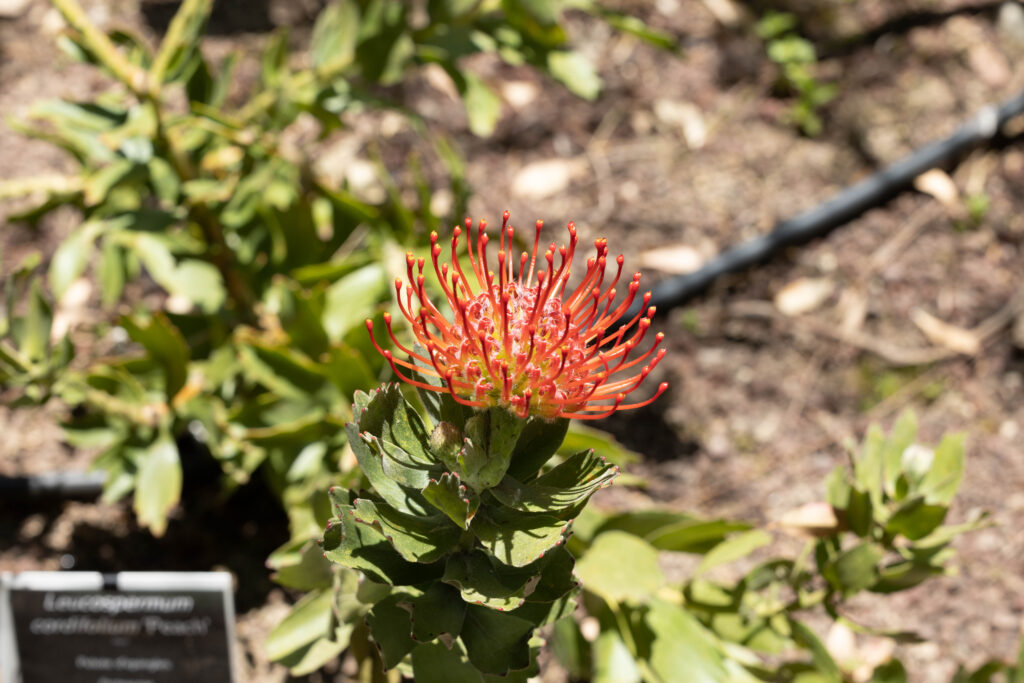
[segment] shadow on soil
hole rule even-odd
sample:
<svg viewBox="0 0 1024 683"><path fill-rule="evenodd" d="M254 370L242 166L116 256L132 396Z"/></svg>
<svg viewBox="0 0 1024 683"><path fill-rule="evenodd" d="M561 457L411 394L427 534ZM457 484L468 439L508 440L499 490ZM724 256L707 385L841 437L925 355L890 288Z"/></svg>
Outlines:
<svg viewBox="0 0 1024 683"><path fill-rule="evenodd" d="M100 526L87 521L73 521L68 540L55 547L48 541L66 505L58 501L0 503L0 547L19 548L42 557L59 555L73 561L74 570L107 572L130 571L204 571L216 569L229 570L236 578L236 610L240 613L261 606L273 586L265 562L268 554L288 539L288 522L275 497L258 476L225 499L220 487L218 466L207 452L190 442L179 443L184 469L183 500L163 537L155 538L147 531L136 526L134 522ZM22 521L31 514L40 515L41 529L27 538L21 534Z"/></svg>

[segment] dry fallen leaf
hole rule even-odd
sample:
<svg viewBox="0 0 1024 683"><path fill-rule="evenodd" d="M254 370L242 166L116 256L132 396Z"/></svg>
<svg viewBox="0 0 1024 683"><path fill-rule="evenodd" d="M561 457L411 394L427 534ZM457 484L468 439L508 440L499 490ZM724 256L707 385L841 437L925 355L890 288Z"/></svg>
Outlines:
<svg viewBox="0 0 1024 683"><path fill-rule="evenodd" d="M845 289L841 294L837 307L840 313L840 331L845 335L850 335L860 330L866 318L868 309L868 300L864 292L858 289Z"/></svg>
<svg viewBox="0 0 1024 683"><path fill-rule="evenodd" d="M778 519L775 525L785 530L804 536L818 537L830 535L838 530L839 523L832 506L825 502L812 502L785 513Z"/></svg>
<svg viewBox="0 0 1024 683"><path fill-rule="evenodd" d="M987 85L994 88L1002 87L1012 78L1012 72L1006 56L997 47L987 42L980 42L967 49L967 60L971 68L980 79Z"/></svg>
<svg viewBox="0 0 1024 683"><path fill-rule="evenodd" d="M648 268L674 274L687 274L698 270L704 263L704 258L698 250L688 244L675 244L661 247L643 252L638 256L638 265L642 268Z"/></svg>
<svg viewBox="0 0 1024 683"><path fill-rule="evenodd" d="M911 319L914 323L931 342L949 349L955 352L973 356L979 352L981 345L980 339L974 332L948 323L937 318L920 308L915 308L911 313Z"/></svg>
<svg viewBox="0 0 1024 683"><path fill-rule="evenodd" d="M528 164L518 171L512 181L512 191L514 195L525 198L540 199L555 195L565 190L573 178L585 172L587 165L585 161L570 159L553 158Z"/></svg>
<svg viewBox="0 0 1024 683"><path fill-rule="evenodd" d="M428 63L422 67L421 74L429 85L434 89L455 101L459 101L460 97L455 84L448 72L438 64L432 63Z"/></svg>
<svg viewBox="0 0 1024 683"><path fill-rule="evenodd" d="M88 279L83 277L76 280L69 286L57 304L51 327L51 342L56 343L60 340L72 329L87 319L87 306L93 290L92 284Z"/></svg>
<svg viewBox="0 0 1024 683"><path fill-rule="evenodd" d="M774 297L775 306L783 314L789 316L797 316L814 310L823 304L832 294L835 288L834 282L828 278L799 278L784 286Z"/></svg>
<svg viewBox="0 0 1024 683"><path fill-rule="evenodd" d="M830 628L825 639L825 647L836 663L845 669L849 669L856 665L859 659L859 654L855 634L845 623L836 621Z"/></svg>
<svg viewBox="0 0 1024 683"><path fill-rule="evenodd" d="M932 169L916 177L913 184L916 189L935 198L949 210L958 210L960 206L960 193L952 178L944 171L940 169Z"/></svg>
<svg viewBox="0 0 1024 683"><path fill-rule="evenodd" d="M743 9L733 0L703 0L703 4L719 23L730 28L739 25L743 18Z"/></svg>
<svg viewBox="0 0 1024 683"><path fill-rule="evenodd" d="M702 112L697 106L689 102L664 99L660 99L654 103L654 115L664 123L670 126L678 127L689 149L699 149L706 144L708 135L707 128Z"/></svg>
<svg viewBox="0 0 1024 683"><path fill-rule="evenodd" d="M503 82L500 87L503 99L515 110L522 110L531 105L540 94L540 89L535 83L523 80L513 80Z"/></svg>
<svg viewBox="0 0 1024 683"><path fill-rule="evenodd" d="M22 15L28 8L32 0L0 0L0 18L7 19L15 19Z"/></svg>

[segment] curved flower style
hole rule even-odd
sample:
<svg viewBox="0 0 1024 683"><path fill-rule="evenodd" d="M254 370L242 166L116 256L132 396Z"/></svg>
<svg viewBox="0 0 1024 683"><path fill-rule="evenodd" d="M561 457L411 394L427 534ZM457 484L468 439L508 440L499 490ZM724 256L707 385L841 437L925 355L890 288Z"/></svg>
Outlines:
<svg viewBox="0 0 1024 683"><path fill-rule="evenodd" d="M458 403L479 408L500 405L522 417L598 419L617 411L646 406L667 389L663 382L651 399L625 405L626 396L640 385L666 353L659 347L665 335L658 332L649 350L629 360L648 332L655 307L648 308L650 292L643 294L641 312L623 324L619 321L639 292L640 273L633 274L623 301L613 306L625 258L617 256L615 277L604 287L608 250L606 239L595 240L596 254L586 260L586 272L577 288L567 293L571 265L578 241L575 223L568 223L569 245L556 248L553 242L542 255L547 268L537 258L543 222L538 220L532 253L521 252L517 276L512 256L514 229L505 210L501 230L496 272L488 270L486 220L479 221L474 241L471 218L465 219L466 254L473 271L467 276L457 257L462 228L455 226L451 243L451 265L438 263L442 251L436 231L430 235L433 266L454 318L449 322L427 296L424 285L425 259L406 254L409 285L396 278L395 287L399 304L425 354L402 346L392 331L390 314L383 317L393 343L411 358L402 360L372 341L402 380L428 391L449 392ZM444 380L444 386L432 385L405 374L401 368ZM366 320L367 328L373 338L373 321ZM419 313L413 311L413 298L418 299ZM561 262L555 267L556 251Z"/></svg>

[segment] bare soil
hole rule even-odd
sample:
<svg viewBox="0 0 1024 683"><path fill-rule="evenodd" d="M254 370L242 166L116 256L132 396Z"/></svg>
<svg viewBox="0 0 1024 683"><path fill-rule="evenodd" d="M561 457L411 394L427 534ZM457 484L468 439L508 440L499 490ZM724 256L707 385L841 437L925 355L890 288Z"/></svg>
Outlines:
<svg viewBox="0 0 1024 683"><path fill-rule="evenodd" d="M888 426L905 407L918 411L923 441L934 443L944 431L965 430L970 435L968 473L951 517L960 521L978 509L990 510L996 525L959 540L958 574L893 597L855 599L849 615L878 629L917 629L926 641L897 648L914 681L947 681L958 665L1015 654L1024 610L1024 354L1013 342L1012 321L987 332L976 355L946 354L912 322L919 309L955 326L971 329L1001 311L1024 290L1024 155L1019 124L998 144L972 154L949 170L957 195L943 203L926 193L908 192L826 237L757 269L719 283L702 299L656 317L671 349L655 381L670 381L670 392L642 413L617 416L602 425L646 458L634 471L648 478L646 490L611 488L596 502L608 506L662 506L767 523L794 507L823 497L822 479L843 457L841 441L859 437L872 421ZM492 139L470 137L459 105L427 69L397 93L436 129L454 137L468 160L472 215L494 219L507 207L524 224L539 216L555 227L573 219L587 238L602 236L632 264L657 264L657 250L696 262L761 232L926 143L949 134L969 115L1024 89L1024 20L1013 19L1020 4L964 0L762 1L740 6L719 0L662 0L623 7L682 39L680 56L653 49L584 17L571 15L573 40L596 65L606 84L597 102L582 102L549 80L483 56L473 64L506 98L505 112ZM72 561L77 569L230 568L240 580L239 617L246 680L284 681L284 671L265 662L259 641L284 610L285 596L269 582L261 561L284 537L285 523L274 514L242 521L262 492L255 488L236 495L223 511L201 490L159 543L135 528L128 508L77 503L30 511L0 508L0 570L55 569ZM106 86L102 78L57 56L52 41L59 24L45 2L31 0L21 17L0 21L0 112L16 117L41 96L88 97ZM810 139L780 120L789 105L776 88L778 74L745 19L771 7L793 11L821 54L820 77L839 86L839 96L823 110L824 134ZM58 406L28 413L0 408L0 473L17 474L86 466L89 454L74 453L60 444ZM272 25L306 22L316 6L271 2L244 18L219 15L209 48L259 45ZM67 170L69 162L49 147L0 127L0 179ZM37 233L9 224L0 235L0 266L8 268L31 249L51 250L76 219L63 212L44 222ZM154 35L166 19L166 3L85 2L104 26L127 23ZM802 315L785 316L772 301L801 277L831 285L832 293ZM358 120L352 134L379 141L398 166L412 136L391 118ZM988 207L972 221L964 203L984 197ZM740 9L737 25L712 9ZM671 274L647 265L648 283Z"/></svg>

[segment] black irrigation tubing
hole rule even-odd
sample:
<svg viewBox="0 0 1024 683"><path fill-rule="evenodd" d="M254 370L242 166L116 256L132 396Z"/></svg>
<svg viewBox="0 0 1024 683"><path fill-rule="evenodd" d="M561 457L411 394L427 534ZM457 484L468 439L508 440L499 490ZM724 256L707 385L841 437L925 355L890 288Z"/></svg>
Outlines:
<svg viewBox="0 0 1024 683"><path fill-rule="evenodd" d="M721 276L747 269L770 258L788 247L804 244L826 234L871 209L883 204L908 188L916 177L928 170L950 163L972 149L994 138L1006 123L1024 112L1024 91L1000 105L990 105L963 124L948 138L932 143L849 188L815 208L779 223L771 232L729 249L695 272L661 281L653 289L650 304L664 311L678 306L703 293ZM11 500L74 499L94 499L101 494L104 480L103 472L55 472L42 475L15 477L0 477L0 503ZM627 321L641 311L638 301L621 319Z"/></svg>
<svg viewBox="0 0 1024 683"><path fill-rule="evenodd" d="M999 105L989 105L963 124L949 137L930 144L839 193L831 199L799 215L782 221L770 232L728 249L698 270L691 273L662 280L652 288L650 305L664 311L679 306L705 292L720 276L741 271L767 260L789 247L805 244L860 216L868 210L882 205L911 186L914 179L925 171L951 163L969 151L993 139L1007 122L1024 112L1024 91ZM636 302L620 320L628 321L641 311L640 302Z"/></svg>
<svg viewBox="0 0 1024 683"><path fill-rule="evenodd" d="M99 471L57 471L38 475L18 476L0 476L0 506L7 502L28 500L41 501L50 500L55 501L72 499L85 500L94 500L101 494L106 477L106 473Z"/></svg>

